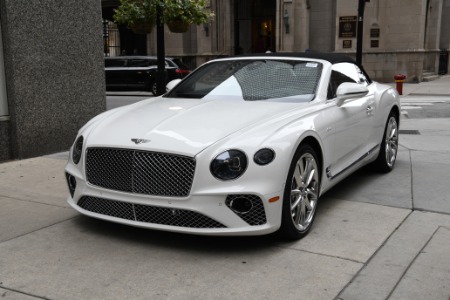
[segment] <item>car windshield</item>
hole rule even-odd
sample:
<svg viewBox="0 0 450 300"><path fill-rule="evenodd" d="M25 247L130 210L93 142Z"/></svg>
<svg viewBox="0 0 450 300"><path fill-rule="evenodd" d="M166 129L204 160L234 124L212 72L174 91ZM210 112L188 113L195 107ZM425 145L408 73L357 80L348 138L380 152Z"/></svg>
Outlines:
<svg viewBox="0 0 450 300"><path fill-rule="evenodd" d="M320 62L292 60L275 60L254 59L250 60L230 60L218 61L207 64L197 70L167 94L166 97L179 98L193 98L209 100L212 99L238 99L248 101L270 100L275 101L304 102L311 101L315 97L316 89L321 75L322 65Z"/></svg>

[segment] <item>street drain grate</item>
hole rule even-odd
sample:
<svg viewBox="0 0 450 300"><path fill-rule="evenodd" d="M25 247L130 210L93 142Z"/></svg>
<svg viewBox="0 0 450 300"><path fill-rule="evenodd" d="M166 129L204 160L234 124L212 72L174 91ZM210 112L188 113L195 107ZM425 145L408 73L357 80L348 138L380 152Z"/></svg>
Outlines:
<svg viewBox="0 0 450 300"><path fill-rule="evenodd" d="M399 134L403 134L416 135L420 135L420 132L417 130L399 130Z"/></svg>

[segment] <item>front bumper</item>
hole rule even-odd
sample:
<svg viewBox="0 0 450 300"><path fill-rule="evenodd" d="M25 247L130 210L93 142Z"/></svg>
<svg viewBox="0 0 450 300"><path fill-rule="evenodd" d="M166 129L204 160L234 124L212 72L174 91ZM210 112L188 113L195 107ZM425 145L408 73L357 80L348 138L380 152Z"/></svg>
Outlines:
<svg viewBox="0 0 450 300"><path fill-rule="evenodd" d="M70 205L79 212L88 216L104 220L138 227L175 232L205 235L259 235L268 234L275 231L279 228L281 219L281 200L269 204L268 200L274 197L281 197L281 192L266 194L259 194L240 186L239 190L218 191L198 192L193 191L185 198L154 196L122 192L106 189L91 185L80 176L72 175L78 172L70 172L66 167L66 177L71 193L67 200ZM234 207L233 202L240 201L245 198L248 208L240 211Z"/></svg>

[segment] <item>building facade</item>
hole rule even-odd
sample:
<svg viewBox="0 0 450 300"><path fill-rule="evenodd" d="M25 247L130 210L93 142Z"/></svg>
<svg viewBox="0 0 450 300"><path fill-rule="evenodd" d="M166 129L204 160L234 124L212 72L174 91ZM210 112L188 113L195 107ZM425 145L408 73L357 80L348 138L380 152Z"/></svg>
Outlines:
<svg viewBox="0 0 450 300"><path fill-rule="evenodd" d="M165 36L166 55L181 57L189 64L194 67L212 58L237 54L258 53L267 51L288 52L302 52L306 50L322 52L338 52L354 56L356 51L357 19L358 0L209 0L208 7L217 15L210 23L200 26L193 25L187 33L175 34L166 29ZM366 5L364 19L363 42L363 65L374 79L386 82L393 81L393 76L398 73L404 73L409 80L421 81L425 73L437 73L443 69L448 73L448 50L450 46L450 0L370 0ZM119 55L123 50L130 55L133 49L141 54L156 55L156 34L153 32L147 36L135 35L124 26L111 27L111 33L105 42L105 54L110 55ZM110 26L114 7L119 6L119 1L103 0L103 16ZM104 32L109 30L104 25Z"/></svg>

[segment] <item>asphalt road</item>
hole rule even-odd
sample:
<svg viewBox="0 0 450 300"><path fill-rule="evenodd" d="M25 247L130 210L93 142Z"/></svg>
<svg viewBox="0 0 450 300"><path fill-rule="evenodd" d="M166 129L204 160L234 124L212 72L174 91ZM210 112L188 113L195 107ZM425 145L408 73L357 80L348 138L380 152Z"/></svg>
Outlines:
<svg viewBox="0 0 450 300"><path fill-rule="evenodd" d="M402 102L402 110L408 112L408 118L412 119L425 118L450 118L450 98L446 101L432 101L420 103L415 104L413 103ZM407 101L406 99L403 101Z"/></svg>

